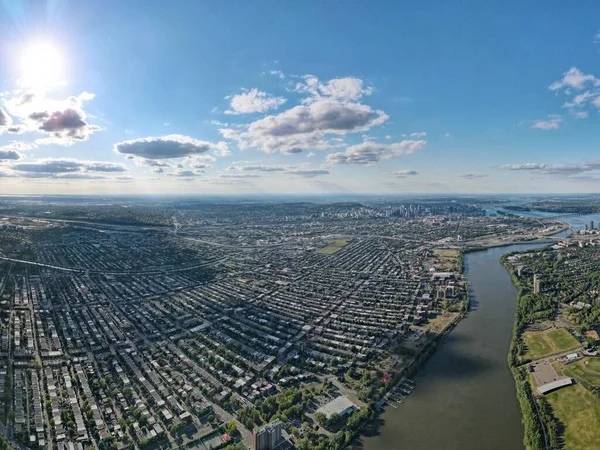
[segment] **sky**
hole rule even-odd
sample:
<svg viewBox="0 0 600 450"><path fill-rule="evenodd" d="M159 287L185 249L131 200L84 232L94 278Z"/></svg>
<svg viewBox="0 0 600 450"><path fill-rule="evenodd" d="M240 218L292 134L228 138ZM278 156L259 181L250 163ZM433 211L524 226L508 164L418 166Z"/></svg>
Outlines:
<svg viewBox="0 0 600 450"><path fill-rule="evenodd" d="M0 194L320 194L383 193L387 194L450 193L599 193L600 159L598 152L600 93L600 3L582 0L576 9L567 2L479 1L422 1L418 2L339 0L294 2L285 0L236 1L132 1L0 0Z"/></svg>

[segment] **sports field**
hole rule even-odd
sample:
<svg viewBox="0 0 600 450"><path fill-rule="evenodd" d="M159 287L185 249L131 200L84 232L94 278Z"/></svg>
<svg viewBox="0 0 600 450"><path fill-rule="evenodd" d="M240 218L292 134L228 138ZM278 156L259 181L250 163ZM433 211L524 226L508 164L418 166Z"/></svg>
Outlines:
<svg viewBox="0 0 600 450"><path fill-rule="evenodd" d="M317 251L316 253L328 255L334 254L335 253L342 249L342 248L348 244L348 241L347 241L343 239L338 239L329 245L318 250Z"/></svg>
<svg viewBox="0 0 600 450"><path fill-rule="evenodd" d="M576 379L580 378L593 385L600 387L600 358L587 358L580 360L564 366L565 374L573 376Z"/></svg>
<svg viewBox="0 0 600 450"><path fill-rule="evenodd" d="M557 328L543 331L528 331L523 334L523 339L527 347L527 351L523 358L534 360L556 353L564 352L571 349L576 348L581 344L564 328Z"/></svg>

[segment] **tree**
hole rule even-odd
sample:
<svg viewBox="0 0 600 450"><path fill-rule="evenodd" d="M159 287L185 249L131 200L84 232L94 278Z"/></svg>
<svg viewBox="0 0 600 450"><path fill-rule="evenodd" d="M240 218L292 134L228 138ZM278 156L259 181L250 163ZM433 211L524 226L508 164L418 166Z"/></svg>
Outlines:
<svg viewBox="0 0 600 450"><path fill-rule="evenodd" d="M323 426L327 423L327 419L324 413L320 412L317 412L315 415L315 420L322 426Z"/></svg>

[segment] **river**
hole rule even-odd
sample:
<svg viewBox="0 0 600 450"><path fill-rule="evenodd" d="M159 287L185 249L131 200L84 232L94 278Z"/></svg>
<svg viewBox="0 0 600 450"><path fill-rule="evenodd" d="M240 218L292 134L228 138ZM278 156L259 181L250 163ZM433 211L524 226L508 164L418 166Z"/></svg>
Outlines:
<svg viewBox="0 0 600 450"><path fill-rule="evenodd" d="M518 293L508 273L499 261L501 256L508 252L539 248L541 243L530 243L490 249L465 255L465 275L470 287L472 302L470 313L439 344L437 350L418 372L415 378L417 388L398 409L388 407L380 416L377 424L353 447L367 450L396 449L425 450L441 449L448 450L480 449L490 450L523 449L523 428L513 380L507 364L507 360Z"/></svg>

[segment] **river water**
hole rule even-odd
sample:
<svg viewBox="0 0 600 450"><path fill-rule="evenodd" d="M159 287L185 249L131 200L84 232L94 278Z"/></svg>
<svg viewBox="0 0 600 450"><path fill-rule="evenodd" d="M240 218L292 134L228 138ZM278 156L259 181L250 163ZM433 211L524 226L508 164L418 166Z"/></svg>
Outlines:
<svg viewBox="0 0 600 450"><path fill-rule="evenodd" d="M538 248L543 244L530 243L498 248L467 254L465 260L465 275L470 287L472 303L470 312L439 344L435 352L416 375L416 389L397 410L388 406L376 425L354 447L366 450L396 449L425 450L441 449L448 450L512 450L523 449L523 428L513 380L507 364L507 357L512 334L514 315L516 309L517 293L508 273L499 261L501 256L508 252Z"/></svg>

